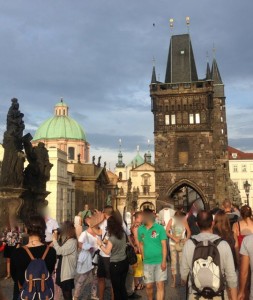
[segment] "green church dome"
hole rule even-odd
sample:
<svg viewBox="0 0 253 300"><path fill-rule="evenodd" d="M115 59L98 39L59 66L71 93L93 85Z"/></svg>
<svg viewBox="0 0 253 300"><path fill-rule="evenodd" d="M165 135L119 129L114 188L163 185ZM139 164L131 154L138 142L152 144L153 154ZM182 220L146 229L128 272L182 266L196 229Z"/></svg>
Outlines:
<svg viewBox="0 0 253 300"><path fill-rule="evenodd" d="M38 140L55 139L63 139L82 140L86 140L86 136L84 131L80 124L72 118L68 116L68 108L67 104L62 101L62 102L55 104L55 115L44 122L40 125L35 134L33 139L34 141Z"/></svg>
<svg viewBox="0 0 253 300"><path fill-rule="evenodd" d="M144 158L139 154L139 151L136 155L131 161L128 165L129 166L135 165L133 166L137 167L141 165L145 162Z"/></svg>

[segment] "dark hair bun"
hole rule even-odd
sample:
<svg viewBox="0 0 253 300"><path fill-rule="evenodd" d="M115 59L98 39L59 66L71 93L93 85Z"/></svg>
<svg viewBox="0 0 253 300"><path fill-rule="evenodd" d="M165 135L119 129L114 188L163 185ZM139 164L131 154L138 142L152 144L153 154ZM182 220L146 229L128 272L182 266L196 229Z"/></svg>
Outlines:
<svg viewBox="0 0 253 300"><path fill-rule="evenodd" d="M46 225L45 221L43 217L39 215L32 215L25 223L25 225L27 230L27 234L30 236L34 235L39 237L42 243L43 242L45 241L45 237Z"/></svg>

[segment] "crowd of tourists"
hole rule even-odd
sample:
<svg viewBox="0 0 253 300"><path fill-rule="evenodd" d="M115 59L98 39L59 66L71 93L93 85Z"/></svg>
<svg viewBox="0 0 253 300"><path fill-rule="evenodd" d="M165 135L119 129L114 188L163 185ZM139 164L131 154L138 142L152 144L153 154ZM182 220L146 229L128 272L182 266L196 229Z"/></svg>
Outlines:
<svg viewBox="0 0 253 300"><path fill-rule="evenodd" d="M49 217L36 215L30 217L25 224L25 234L20 234L20 228L6 229L0 245L0 251L4 251L4 255L7 260L7 274L6 279L12 278L14 282L13 300L24 299L53 299L58 300L61 293L64 300L75 300L84 299L89 295L89 299L104 299L106 291L110 293L110 299L115 300L137 299L142 297L137 292L145 288L147 300L165 300L165 290L168 273L167 266L170 266L171 277L170 288L185 287L187 299L206 299L253 300L253 269L253 221L251 208L245 205L240 208L233 206L230 201L226 199L221 207L210 211L200 209L197 202L193 203L189 211L185 212L183 208L173 209L169 207L165 207L157 214L149 208L133 213L131 226L126 223L119 212L114 210L112 206L106 206L102 212L97 210L91 211L86 204L84 210L77 215L73 221L65 221L59 226L57 222Z"/></svg>

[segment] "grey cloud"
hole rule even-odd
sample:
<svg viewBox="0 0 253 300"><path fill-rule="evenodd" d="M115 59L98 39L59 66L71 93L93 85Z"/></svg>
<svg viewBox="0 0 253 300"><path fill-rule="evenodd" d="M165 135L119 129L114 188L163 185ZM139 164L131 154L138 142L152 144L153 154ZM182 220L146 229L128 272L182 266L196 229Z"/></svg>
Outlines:
<svg viewBox="0 0 253 300"><path fill-rule="evenodd" d="M175 1L159 0L159 6L155 0L126 1L120 0L69 1L65 0L46 1L16 0L15 2L0 0L0 63L1 67L0 76L1 87L0 98L0 111L7 111L10 99L14 96L19 98L22 110L25 114L27 126L32 128L48 117L52 115L54 103L62 96L70 106L71 115L79 120L86 130L90 141L96 149L105 146L114 150L114 140L123 135L127 137L135 135L128 150L140 139L139 144L147 137L153 137L153 118L150 110L149 87L152 65L152 57L155 56L157 73L163 81L165 70L170 37L168 21L171 16L175 18L174 34L186 32L184 17L190 14L192 39L199 76L204 77L207 49L211 59L213 42L217 50L216 55L226 88L233 101L227 101L227 108L243 106L236 99L240 100L246 106L250 104L249 99L238 99L241 85L246 93L252 93L252 71L253 67L252 52L252 15L253 3L249 0L244 1L243 5L236 0L230 5L225 1L213 0L211 4L205 1ZM236 132L233 128L240 125L240 120L234 117L228 119L231 124L231 138ZM244 122L251 123L251 114L244 117ZM0 125L5 117L0 112Z"/></svg>

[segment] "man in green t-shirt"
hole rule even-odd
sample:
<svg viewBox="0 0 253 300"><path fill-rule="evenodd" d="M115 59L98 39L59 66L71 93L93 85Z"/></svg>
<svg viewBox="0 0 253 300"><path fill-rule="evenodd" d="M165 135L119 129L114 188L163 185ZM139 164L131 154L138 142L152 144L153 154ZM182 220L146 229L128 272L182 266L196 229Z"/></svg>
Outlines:
<svg viewBox="0 0 253 300"><path fill-rule="evenodd" d="M140 248L143 259L144 265L144 275L146 286L146 291L148 300L153 300L153 292L154 284L155 282L157 287L157 291L156 300L164 300L165 295L164 288L164 283L167 279L167 265L166 261L167 255L167 248L166 244L167 236L164 227L160 225L155 222L155 217L153 211L149 209L145 209L143 212L143 225L138 228L138 239L140 243Z"/></svg>

